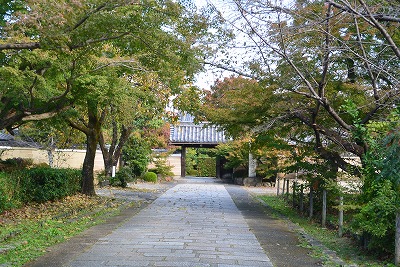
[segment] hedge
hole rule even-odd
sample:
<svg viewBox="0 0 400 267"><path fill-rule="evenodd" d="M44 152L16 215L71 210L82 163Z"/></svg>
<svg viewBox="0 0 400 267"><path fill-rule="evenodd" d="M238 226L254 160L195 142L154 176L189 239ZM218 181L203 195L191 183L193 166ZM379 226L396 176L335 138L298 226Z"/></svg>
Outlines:
<svg viewBox="0 0 400 267"><path fill-rule="evenodd" d="M35 167L35 168L12 171L13 172L0 172L0 212L10 208L17 207L29 202L44 202L63 198L63 197L75 194L81 190L81 173L79 170L71 169L54 169L47 167Z"/></svg>

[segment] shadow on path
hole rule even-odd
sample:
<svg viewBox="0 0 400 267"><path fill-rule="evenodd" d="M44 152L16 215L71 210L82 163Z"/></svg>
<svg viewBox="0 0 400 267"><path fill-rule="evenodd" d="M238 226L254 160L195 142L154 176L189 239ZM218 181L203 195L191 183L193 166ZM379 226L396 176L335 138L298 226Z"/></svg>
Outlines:
<svg viewBox="0 0 400 267"><path fill-rule="evenodd" d="M241 211L252 231L275 267L303 267L321 266L322 264L319 260L310 256L310 250L300 246L298 234L291 230L285 221L271 216L272 211L251 196L246 190L239 186L231 185L226 185L225 187L231 196L239 210Z"/></svg>

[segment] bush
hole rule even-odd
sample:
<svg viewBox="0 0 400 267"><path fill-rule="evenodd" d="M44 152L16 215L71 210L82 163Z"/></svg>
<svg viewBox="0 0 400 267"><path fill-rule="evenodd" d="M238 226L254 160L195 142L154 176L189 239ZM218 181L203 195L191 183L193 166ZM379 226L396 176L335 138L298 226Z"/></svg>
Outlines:
<svg viewBox="0 0 400 267"><path fill-rule="evenodd" d="M79 170L67 169L54 169L46 167L37 167L25 171L27 180L24 188L26 193L25 195L30 201L41 202L52 200L60 199L66 196L72 195L78 192L81 188L81 173Z"/></svg>
<svg viewBox="0 0 400 267"><path fill-rule="evenodd" d="M81 173L79 170L67 169L52 169L48 167L37 167L30 169L18 170L7 173L0 172L0 212L9 209L20 206L23 204L31 202L42 202L59 199L79 192L81 188Z"/></svg>
<svg viewBox="0 0 400 267"><path fill-rule="evenodd" d="M163 178L174 175L172 171L172 166L168 165L167 160L167 159L163 157L158 157L154 162L155 168L154 168L148 171L154 172L159 175Z"/></svg>
<svg viewBox="0 0 400 267"><path fill-rule="evenodd" d="M156 183L157 181L157 174L153 172L146 172L143 176L143 180L148 182L152 182Z"/></svg>
<svg viewBox="0 0 400 267"><path fill-rule="evenodd" d="M16 202L13 198L13 197L15 190L16 185L12 183L7 174L5 173L0 173L0 213L1 213L5 210L7 210L12 208L18 206Z"/></svg>
<svg viewBox="0 0 400 267"><path fill-rule="evenodd" d="M216 175L216 159L214 158L208 157L204 157L202 158L198 158L197 161L197 176L208 177L215 177Z"/></svg>
<svg viewBox="0 0 400 267"><path fill-rule="evenodd" d="M136 136L132 136L129 140L126 146L123 151L122 159L127 167L128 165L135 176L141 176L145 172L150 161L151 149L148 143Z"/></svg>
<svg viewBox="0 0 400 267"><path fill-rule="evenodd" d="M131 168L129 167L122 167L116 174L116 176L110 179L110 184L114 186L120 186L124 188L126 187L128 183L134 181L136 178Z"/></svg>
<svg viewBox="0 0 400 267"><path fill-rule="evenodd" d="M380 183L376 182L371 186L370 190L374 192L374 196L361 209L359 213L354 216L354 220L352 225L357 233L362 237L364 242L369 250L382 255L388 255L392 254L394 250L395 224L395 219L397 210L396 199L396 191L390 181L387 180Z"/></svg>
<svg viewBox="0 0 400 267"><path fill-rule="evenodd" d="M21 170L33 165L33 161L32 159L16 158L8 158L10 159L2 160L0 162L0 171L6 171L8 172L16 170Z"/></svg>

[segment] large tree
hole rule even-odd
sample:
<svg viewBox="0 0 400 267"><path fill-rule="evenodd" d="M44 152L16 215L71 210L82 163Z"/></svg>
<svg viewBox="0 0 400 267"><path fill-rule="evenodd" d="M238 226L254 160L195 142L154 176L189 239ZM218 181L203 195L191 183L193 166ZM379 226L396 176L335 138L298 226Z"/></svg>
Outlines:
<svg viewBox="0 0 400 267"><path fill-rule="evenodd" d="M152 73L141 73L143 74L127 77L129 82L130 90L125 91L125 95L119 95L119 97L106 106L104 112L105 120L100 136L99 143L103 156L106 176L111 176L112 167L117 165L122 153L123 148L133 132L141 131L144 129L154 129L165 116L164 108L168 103L168 98L171 94L171 90L162 84L158 78Z"/></svg>
<svg viewBox="0 0 400 267"><path fill-rule="evenodd" d="M2 28L0 46L1 73L0 78L0 129L6 128L10 131L27 121L46 119L62 112L71 116L69 120L71 125L85 133L87 138L87 153L83 168L84 180L83 193L93 194L93 170L94 152L99 141L104 139L101 130L107 114L114 114L114 111L123 109L112 105L111 99L117 100L119 95L114 95L110 92L129 88L129 76L142 73L154 74L162 86L177 94L181 86L193 79L194 73L200 69L199 59L209 50L201 45L201 41L209 41L207 38L214 34L208 30L213 21L210 17L210 13L198 13L193 5L188 2L164 1L130 1L120 0L110 1L88 0L71 2L65 1L23 1L23 8L7 8L7 15L2 18L6 25ZM130 123L120 124L125 139L129 132Z"/></svg>
<svg viewBox="0 0 400 267"><path fill-rule="evenodd" d="M227 20L245 39L243 50L247 64L248 75L267 85L266 94L270 94L270 88L275 87L273 94L280 97L279 105L272 109L280 112L274 117L260 113L259 119L267 128L277 120L298 122L308 127L310 136L304 140L312 142L318 154L329 162L335 170L339 167L354 173L358 173L357 169L348 167L342 156L346 152L362 158L369 147L363 138L362 129L371 119L384 120L399 101L399 44L400 36L398 14L400 7L390 1L288 1L278 5L276 1L257 1L235 0L233 12L224 13Z"/></svg>
<svg viewBox="0 0 400 267"><path fill-rule="evenodd" d="M117 0L113 1L87 0L71 2L65 1L28 0L26 1L7 1L7 8L0 10L2 17L0 48L1 73L0 78L1 97L0 110L0 129L6 128L10 131L25 121L47 118L73 105L70 95L73 82L76 77L77 55L98 53L97 48L110 42L121 48L121 52L126 55L136 54L134 58L157 72L163 70L160 76L169 77L169 83L178 84L198 70L199 66L195 59L208 49L191 49L200 46L198 36L204 36L209 33L207 29L213 20L208 20L208 13L197 14L193 6L172 1L135 1ZM174 63L180 60L184 68L175 68Z"/></svg>

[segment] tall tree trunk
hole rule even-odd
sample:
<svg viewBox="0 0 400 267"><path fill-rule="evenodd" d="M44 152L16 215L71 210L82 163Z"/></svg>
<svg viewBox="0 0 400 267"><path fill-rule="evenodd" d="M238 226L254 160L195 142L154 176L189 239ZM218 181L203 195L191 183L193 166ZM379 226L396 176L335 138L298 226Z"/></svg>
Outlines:
<svg viewBox="0 0 400 267"><path fill-rule="evenodd" d="M94 164L96 152L97 142L95 135L91 134L90 134L88 135L87 136L87 144L86 153L83 165L82 172L82 193L86 195L91 195L89 196L95 195L94 182Z"/></svg>
<svg viewBox="0 0 400 267"><path fill-rule="evenodd" d="M51 168L55 167L54 166L54 149L52 148L48 148L47 151L48 159L48 163Z"/></svg>
<svg viewBox="0 0 400 267"><path fill-rule="evenodd" d="M400 210L398 210L396 214L396 223L395 240L395 265L398 266L400 265Z"/></svg>
<svg viewBox="0 0 400 267"><path fill-rule="evenodd" d="M100 132L100 128L101 124L97 115L97 103L94 101L88 101L88 130L85 132L87 140L87 144L86 153L83 165L82 172L83 179L82 182L82 193L86 195L95 195L94 182L94 163L96 154L96 150L99 140Z"/></svg>

